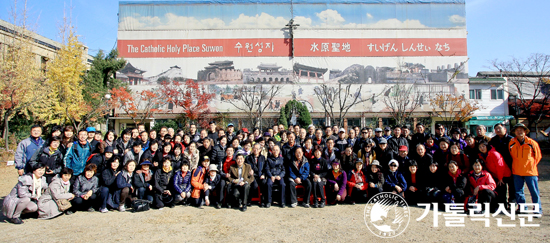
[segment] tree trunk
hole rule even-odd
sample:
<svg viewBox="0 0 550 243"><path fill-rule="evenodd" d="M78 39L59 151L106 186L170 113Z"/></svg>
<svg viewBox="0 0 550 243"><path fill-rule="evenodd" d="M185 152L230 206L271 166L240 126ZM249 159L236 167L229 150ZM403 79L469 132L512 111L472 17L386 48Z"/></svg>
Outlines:
<svg viewBox="0 0 550 243"><path fill-rule="evenodd" d="M5 148L7 152L9 149L9 119L8 119L11 112L8 109L5 114L4 121L4 134L3 132L5 143Z"/></svg>

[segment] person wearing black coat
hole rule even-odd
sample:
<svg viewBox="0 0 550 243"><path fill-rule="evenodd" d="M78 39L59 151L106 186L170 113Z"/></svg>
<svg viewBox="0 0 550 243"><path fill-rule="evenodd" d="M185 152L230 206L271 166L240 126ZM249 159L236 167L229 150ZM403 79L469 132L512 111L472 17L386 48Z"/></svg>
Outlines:
<svg viewBox="0 0 550 243"><path fill-rule="evenodd" d="M422 186L420 182L421 180L422 174L419 173L418 166L416 161L412 161L412 163L406 167L408 171L403 174L407 183L407 187L404 194L405 195L405 199L409 205L416 205L421 197L422 193Z"/></svg>
<svg viewBox="0 0 550 243"><path fill-rule="evenodd" d="M323 150L320 145L316 145L313 153L315 158L310 159L309 164L310 162L310 174L312 182L312 187L314 203L313 207L316 208L318 207L323 208L326 201L324 193L324 187L326 184L326 177L329 170L328 164L326 160L322 156ZM320 197L320 200L317 199Z"/></svg>
<svg viewBox="0 0 550 243"><path fill-rule="evenodd" d="M165 158L163 162L161 167L154 173L154 184L153 188L154 192L154 199L155 207L161 210L165 206L174 207L174 197L172 192L169 187L174 173L171 165L172 165L170 158Z"/></svg>
<svg viewBox="0 0 550 243"><path fill-rule="evenodd" d="M260 144L256 143L252 150L252 154L246 157L245 163L249 164L254 172L255 179L250 186L251 196L247 198L249 199L248 206L250 206L250 200L252 199L252 195L256 195L255 191L258 192L258 186L260 189L260 191L263 191L262 200L265 206L265 187L267 179L265 175L266 160L265 156L261 155L262 148Z"/></svg>
<svg viewBox="0 0 550 243"><path fill-rule="evenodd" d="M371 198L377 194L382 192L383 191L383 187L385 183L385 178L382 169L378 160L374 160L371 164L367 174L366 176L367 181L369 185L367 191L367 198L368 196L367 202Z"/></svg>
<svg viewBox="0 0 550 243"><path fill-rule="evenodd" d="M226 155L227 137L223 136L219 138L219 143L215 146L214 147L212 152L211 163L214 164L218 164L222 161L220 160L224 160Z"/></svg>
<svg viewBox="0 0 550 243"><path fill-rule="evenodd" d="M421 180L422 186L421 190L423 191L423 198L418 199L429 203L434 202L440 202L443 189L442 179L442 175L439 168L438 162L434 161L429 167L429 172L423 175Z"/></svg>
<svg viewBox="0 0 550 243"><path fill-rule="evenodd" d="M448 170L447 174L442 176L442 190L443 188L442 199L443 203L456 203L461 204L465 199L465 190L467 183L467 177L462 175L462 173L458 167L457 161L450 161L448 165Z"/></svg>
<svg viewBox="0 0 550 243"><path fill-rule="evenodd" d="M151 168L152 164L149 160L144 160L140 165L140 170L137 170L134 174L132 180L132 184L135 189L137 193L137 199L145 199L151 202L154 200L153 195L154 195L153 190L153 184L154 172Z"/></svg>
<svg viewBox="0 0 550 243"><path fill-rule="evenodd" d="M340 161L342 170L349 174L351 170L355 169L355 164L358 158L356 153L353 152L353 148L350 146L349 146L345 148L341 155L341 159Z"/></svg>
<svg viewBox="0 0 550 243"><path fill-rule="evenodd" d="M376 155L376 160L378 160L381 165L383 169L383 173L385 173L390 170L388 164L390 160L394 159L395 155L392 151L388 149L387 141L385 138L381 138L377 147L375 147L374 151Z"/></svg>
<svg viewBox="0 0 550 243"><path fill-rule="evenodd" d="M127 129L123 131L121 135L116 141L116 147L119 156L122 156L128 152L132 150L133 140L131 137L131 129Z"/></svg>
<svg viewBox="0 0 550 243"><path fill-rule="evenodd" d="M107 205L113 208L119 207L113 201L114 196L115 192L119 189L116 182L117 177L120 172L120 157L114 157L108 162L108 167L104 169L99 177L100 193L100 201L101 203L100 208L100 212L104 213L108 212Z"/></svg>
<svg viewBox="0 0 550 243"><path fill-rule="evenodd" d="M170 157L172 161L172 168L175 170L179 170L182 166L185 163L189 164L189 163L188 159L184 156L183 152L183 148L181 144L180 143L176 143L173 148Z"/></svg>
<svg viewBox="0 0 550 243"><path fill-rule="evenodd" d="M419 172L425 174L429 172L429 167L432 163L433 162L433 158L431 154L427 153L425 146L422 144L420 144L416 146L416 152L414 156L411 157L414 158L418 165L418 168Z"/></svg>
<svg viewBox="0 0 550 243"><path fill-rule="evenodd" d="M272 189L274 184L278 184L279 186L281 202L280 200L280 206L284 208L285 206L285 191L286 185L284 181L285 171L284 160L280 153L280 147L277 145L275 145L272 150L272 154L269 158L265 168L266 172L265 173L267 177L266 189L267 193L267 201L266 208L270 207L272 200Z"/></svg>
<svg viewBox="0 0 550 243"><path fill-rule="evenodd" d="M46 171L44 176L48 185L56 175L60 173L64 166L64 162L63 159L64 155L60 149L61 137L55 136L50 139L50 144L41 148L39 152L38 158L36 162L43 163L46 167ZM33 168L33 164L29 165ZM49 151L55 151L52 153Z"/></svg>

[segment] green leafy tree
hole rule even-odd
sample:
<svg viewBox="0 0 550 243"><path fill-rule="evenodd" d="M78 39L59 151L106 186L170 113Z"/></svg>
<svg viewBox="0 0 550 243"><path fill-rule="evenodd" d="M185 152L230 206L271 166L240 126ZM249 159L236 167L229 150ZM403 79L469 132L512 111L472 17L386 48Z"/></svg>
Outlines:
<svg viewBox="0 0 550 243"><path fill-rule="evenodd" d="M281 123L287 127L292 116L292 110L296 108L297 117L297 121L296 119L297 124L301 126L302 127L306 127L311 124L312 124L312 121L310 113L306 106L301 103L301 102L294 100L290 100L290 101L286 103L284 107L281 110L280 119L279 117L280 123Z"/></svg>

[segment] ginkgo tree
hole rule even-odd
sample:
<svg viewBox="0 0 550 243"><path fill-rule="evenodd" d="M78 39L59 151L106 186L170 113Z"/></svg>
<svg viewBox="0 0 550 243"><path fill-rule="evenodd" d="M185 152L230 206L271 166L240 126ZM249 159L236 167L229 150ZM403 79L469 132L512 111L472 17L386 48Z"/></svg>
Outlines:
<svg viewBox="0 0 550 243"><path fill-rule="evenodd" d="M146 90L133 92L124 87L120 87L118 88L114 88L110 90L111 97L108 102L109 105L123 112L130 117L135 124L144 124L145 120L151 118L156 113L163 112L162 105L163 107L166 103L161 94L158 90Z"/></svg>
<svg viewBox="0 0 550 243"><path fill-rule="evenodd" d="M482 108L480 104L477 103L477 101L471 100L466 99L463 95L459 95L452 93L442 93L435 95L430 99L431 103L432 110L432 114L439 118L443 121L450 124L459 126L458 122L465 122L469 120L472 116L474 112Z"/></svg>

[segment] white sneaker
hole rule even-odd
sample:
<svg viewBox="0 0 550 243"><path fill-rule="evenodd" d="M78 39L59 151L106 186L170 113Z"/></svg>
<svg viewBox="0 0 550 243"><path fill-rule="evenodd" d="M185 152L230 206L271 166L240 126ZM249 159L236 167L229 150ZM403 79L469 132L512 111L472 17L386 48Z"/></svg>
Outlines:
<svg viewBox="0 0 550 243"><path fill-rule="evenodd" d="M293 208L295 208L297 205L297 203L292 203L291 206Z"/></svg>
<svg viewBox="0 0 550 243"><path fill-rule="evenodd" d="M160 211L164 209L164 207L160 208L158 210Z"/></svg>
<svg viewBox="0 0 550 243"><path fill-rule="evenodd" d="M108 209L104 208L99 211L102 213L107 213L108 211Z"/></svg>
<svg viewBox="0 0 550 243"><path fill-rule="evenodd" d="M122 206L119 206L118 210L120 211L118 212L125 212L126 210L124 205L120 205Z"/></svg>

